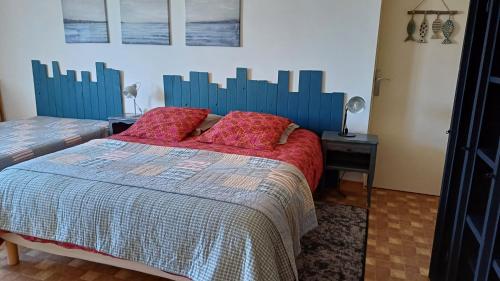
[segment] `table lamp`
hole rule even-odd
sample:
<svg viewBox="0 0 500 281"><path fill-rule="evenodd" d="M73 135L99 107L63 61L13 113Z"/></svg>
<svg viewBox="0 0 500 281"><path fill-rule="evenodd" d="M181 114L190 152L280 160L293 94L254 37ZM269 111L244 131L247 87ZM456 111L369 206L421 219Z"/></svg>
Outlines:
<svg viewBox="0 0 500 281"><path fill-rule="evenodd" d="M339 132L339 136L346 137L355 137L355 134L349 134L348 129L346 125L347 121L347 113L350 112L353 114L356 114L362 112L365 108L366 103L364 99L363 98L359 96L355 96L355 97L350 98L347 104L346 105L343 124L341 132Z"/></svg>
<svg viewBox="0 0 500 281"><path fill-rule="evenodd" d="M132 85L125 87L124 91L121 93L128 99L133 99L134 103L134 115L137 115L137 107L142 115L142 109L138 106L136 102L136 98L138 93L139 86L136 84L132 84Z"/></svg>

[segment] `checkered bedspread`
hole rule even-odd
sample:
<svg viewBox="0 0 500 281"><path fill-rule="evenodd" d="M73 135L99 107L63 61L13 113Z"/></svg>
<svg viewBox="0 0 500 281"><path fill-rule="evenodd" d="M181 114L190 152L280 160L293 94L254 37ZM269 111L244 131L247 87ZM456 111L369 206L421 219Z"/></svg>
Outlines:
<svg viewBox="0 0 500 281"><path fill-rule="evenodd" d="M71 243L117 257L146 264L164 271L189 277L194 280L293 280L297 278L295 257L300 251L300 238L317 224L312 196L306 180L300 171L293 166L276 160L193 149L165 147L101 139L51 154L10 167L0 173L0 229L12 232L55 241Z"/></svg>
<svg viewBox="0 0 500 281"><path fill-rule="evenodd" d="M50 117L33 117L33 118L3 122L0 123L0 171L4 168L39 156L83 143L92 139L106 137L108 132L108 122L103 121L60 118Z"/></svg>

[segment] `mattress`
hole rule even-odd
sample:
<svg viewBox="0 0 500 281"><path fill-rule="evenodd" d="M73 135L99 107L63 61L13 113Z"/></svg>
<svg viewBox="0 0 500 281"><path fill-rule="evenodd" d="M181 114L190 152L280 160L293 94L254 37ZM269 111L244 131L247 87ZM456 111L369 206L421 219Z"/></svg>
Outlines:
<svg viewBox="0 0 500 281"><path fill-rule="evenodd" d="M294 259L300 252L300 238L317 225L312 193L304 176L296 167L285 162L272 159L187 148L157 146L106 139L101 139L33 159L7 168L0 173L0 229L9 232L77 245L119 258L139 262L164 271L188 277L194 280L289 280L298 278Z"/></svg>
<svg viewBox="0 0 500 281"><path fill-rule="evenodd" d="M202 144L190 139L177 144L114 136L112 140L97 140L13 166L0 173L0 230L7 232L17 233L32 241L57 244L69 248L75 248L139 262L164 271L188 277L194 280L289 280L297 278L295 258L300 251L300 238L317 225L311 191L318 183L322 167L321 147L317 136L306 130L297 130L291 135L287 144L278 146L275 151L259 151L209 144Z"/></svg>
<svg viewBox="0 0 500 281"><path fill-rule="evenodd" d="M106 137L108 133L108 122L104 121L74 119L39 116L27 119L9 121L0 123L0 170L12 165L37 157L83 143L93 139Z"/></svg>

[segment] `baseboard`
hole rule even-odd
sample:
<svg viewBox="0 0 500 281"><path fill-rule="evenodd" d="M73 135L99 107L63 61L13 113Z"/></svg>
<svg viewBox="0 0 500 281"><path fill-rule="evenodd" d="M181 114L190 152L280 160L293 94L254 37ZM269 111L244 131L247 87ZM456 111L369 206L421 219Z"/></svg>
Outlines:
<svg viewBox="0 0 500 281"><path fill-rule="evenodd" d="M348 181L353 182L363 183L363 186L366 186L367 182L367 175L365 174L354 172L346 172L342 177L343 182L344 181ZM388 190L404 192L418 194L433 196L440 196L440 193L437 193L417 191L414 189L402 187L400 188L396 188L379 186L375 185L374 188Z"/></svg>

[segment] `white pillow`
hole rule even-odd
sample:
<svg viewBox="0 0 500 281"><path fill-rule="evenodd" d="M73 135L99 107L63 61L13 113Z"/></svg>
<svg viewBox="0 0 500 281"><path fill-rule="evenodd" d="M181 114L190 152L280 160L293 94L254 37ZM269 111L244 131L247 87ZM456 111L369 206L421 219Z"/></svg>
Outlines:
<svg viewBox="0 0 500 281"><path fill-rule="evenodd" d="M300 128L300 126L294 123L291 123L285 130L281 136L279 141L278 144L286 144L289 136L293 133L293 131L299 128Z"/></svg>
<svg viewBox="0 0 500 281"><path fill-rule="evenodd" d="M198 136L212 127L219 121L224 117L219 115L213 114L208 114L208 115L202 123L193 131L192 136Z"/></svg>

